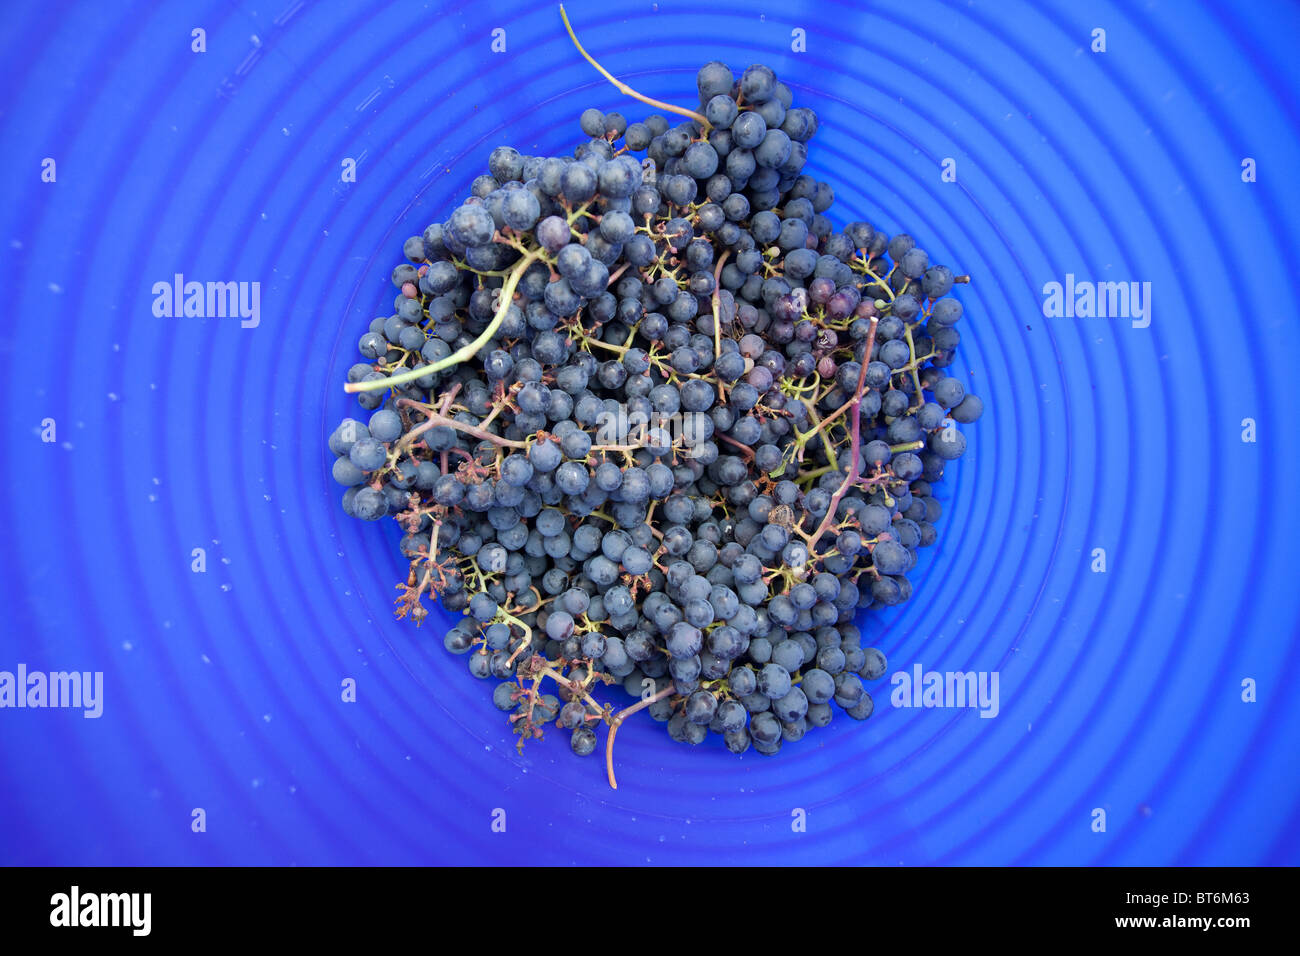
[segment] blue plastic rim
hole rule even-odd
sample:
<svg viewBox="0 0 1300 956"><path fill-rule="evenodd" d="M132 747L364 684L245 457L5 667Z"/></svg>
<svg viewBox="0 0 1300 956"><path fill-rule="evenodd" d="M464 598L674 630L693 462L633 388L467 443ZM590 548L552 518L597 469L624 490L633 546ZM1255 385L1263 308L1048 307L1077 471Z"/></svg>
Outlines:
<svg viewBox="0 0 1300 956"><path fill-rule="evenodd" d="M862 217L969 274L957 374L988 403L967 455L945 481L939 543L925 554L909 605L864 620L867 641L888 653L891 672L997 672L999 712L892 706L889 679L872 684L877 713L862 725L843 717L773 758L676 745L648 718L619 732L617 793L558 733L518 754L490 690L441 647L444 625L393 622L399 531L353 522L340 511L323 439L352 405L339 387L365 324L387 306L403 239L448 214L498 143L547 154L574 146L583 107L646 115L580 60L551 5L274 3L9 4L3 29L0 267L4 286L3 603L0 669L103 672L103 716L66 709L0 709L0 862L11 864L516 863L1231 864L1300 862L1300 702L1290 685L1300 647L1300 592L1294 587L1300 454L1289 419L1297 344L1297 236L1296 7L1282 4L783 4L576 2L567 7L586 47L610 70L648 95L691 106L695 71L704 61L766 62L821 119L808 169L836 187L835 223ZM1043 286L1075 281L1150 283L1150 320L1044 316ZM258 320L155 315L153 286L185 280L259 283Z"/></svg>

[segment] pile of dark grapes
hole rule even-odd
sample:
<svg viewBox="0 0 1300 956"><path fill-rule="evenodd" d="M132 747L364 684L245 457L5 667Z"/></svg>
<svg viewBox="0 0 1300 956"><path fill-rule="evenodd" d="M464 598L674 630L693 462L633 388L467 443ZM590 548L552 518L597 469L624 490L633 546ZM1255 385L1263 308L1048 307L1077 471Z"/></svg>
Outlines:
<svg viewBox="0 0 1300 956"><path fill-rule="evenodd" d="M739 75L713 61L698 71L699 112L674 125L660 114L635 123L591 108L579 120L585 139L569 156L541 157L498 146L462 206L405 243L393 312L372 321L347 380L369 421L344 420L328 440L346 513L363 520L396 519L410 568L397 601L397 617L426 618L425 597L466 616L444 638L476 678L500 680L493 697L524 743L550 722L569 731L574 752L591 754L600 722L613 733L627 714L645 708L678 741L699 745L712 730L732 751L771 754L831 720L834 704L858 720L873 713L865 683L884 676L884 655L862 645L855 613L907 601L919 548L934 544L941 509L933 487L967 443L957 426L979 419L983 403L946 372L958 345L962 304L948 294L964 277L931 260L908 234L889 236L858 220L837 231L827 217L833 188L802 172L818 120L765 65ZM618 714L590 694L596 684L620 684L641 702Z"/></svg>

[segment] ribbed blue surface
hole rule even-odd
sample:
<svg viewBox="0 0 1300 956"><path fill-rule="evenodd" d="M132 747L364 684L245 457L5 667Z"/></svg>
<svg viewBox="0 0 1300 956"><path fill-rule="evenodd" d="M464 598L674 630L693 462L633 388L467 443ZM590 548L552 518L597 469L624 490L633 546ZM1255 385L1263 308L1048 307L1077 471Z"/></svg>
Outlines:
<svg viewBox="0 0 1300 956"><path fill-rule="evenodd" d="M1 669L103 670L106 714L0 709L0 863L737 862L747 863L1300 863L1300 700L1290 686L1300 646L1300 593L1294 585L1300 456L1289 419L1300 314L1297 303L1296 7L1249 4L786 3L763 13L748 4L574 3L568 8L589 51L645 94L692 106L694 70L707 59L768 63L821 118L809 170L837 188L833 218L911 232L933 257L971 274L957 371L990 407L944 489L939 544L924 556L911 604L863 623L894 669L999 671L1001 714L890 708L885 681L866 725L842 717L774 758L676 746L648 718L619 732L620 791L608 791L598 761L573 758L561 733L518 756L489 691L440 646L445 622L414 629L391 620L399 535L343 516L322 441L350 405L339 385L369 318L387 311L402 240L448 212L500 142L542 153L572 147L584 106L645 114L580 61L551 6L277 3L6 5L0 102L0 266L6 414ZM1153 320L1043 318L1041 287L1065 278L1152 282ZM187 279L261 282L261 323L153 316L153 282ZM344 157L358 160L356 184L339 182ZM1258 161L1259 182L1241 182L1242 158ZM358 703L340 701L341 680L357 680ZM57 160L57 183L40 181L42 158ZM193 28L207 30L207 53L190 52ZM1243 679L1258 682L1258 703L1240 702ZM207 549L207 573L190 571L194 547ZM194 807L207 811L208 832L190 832ZM1240 441L1245 417L1257 420L1258 443ZM807 31L807 53L791 53L792 29ZM1089 50L1093 28L1107 30L1107 52ZM943 159L957 160L957 183L940 181ZM44 418L57 421L58 442L40 442ZM791 832L793 809L808 811L807 833ZM1107 573L1091 572L1093 548L1106 549ZM1109 813L1105 834L1089 828L1096 807ZM506 53L489 51L496 27L505 28ZM491 831L493 809L506 810L506 833Z"/></svg>

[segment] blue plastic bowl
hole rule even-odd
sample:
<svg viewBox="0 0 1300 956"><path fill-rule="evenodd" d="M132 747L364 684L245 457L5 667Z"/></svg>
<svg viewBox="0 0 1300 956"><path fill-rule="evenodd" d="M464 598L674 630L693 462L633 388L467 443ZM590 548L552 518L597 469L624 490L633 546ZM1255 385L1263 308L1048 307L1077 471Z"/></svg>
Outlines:
<svg viewBox="0 0 1300 956"><path fill-rule="evenodd" d="M1295 6L1090 4L783 4L575 2L569 9L585 46L613 72L648 95L691 106L696 68L709 59L768 63L821 120L808 168L837 189L833 218L911 233L932 256L969 274L957 373L989 406L944 487L940 539L917 570L910 604L862 623L898 672L997 672L999 711L895 706L890 679L874 683L877 713L863 725L842 717L774 758L676 745L648 718L619 732L620 790L607 789L599 759L576 759L560 732L518 754L490 690L442 648L445 617L418 629L392 620L400 534L346 518L330 476L324 436L352 406L340 386L369 318L387 311L403 239L448 214L498 143L542 153L572 148L585 106L647 115L581 61L549 4L363 5L282 0L271 4L9 4L3 34L0 171L5 403L1 668L103 672L103 716L53 709L0 709L0 863L1016 863L1300 863L1300 702L1291 687L1300 640L1296 534L1300 455L1293 433L1298 243ZM1150 318L1046 317L1043 287L1068 281L1150 283ZM157 315L155 284L185 280L259 283L258 320Z"/></svg>

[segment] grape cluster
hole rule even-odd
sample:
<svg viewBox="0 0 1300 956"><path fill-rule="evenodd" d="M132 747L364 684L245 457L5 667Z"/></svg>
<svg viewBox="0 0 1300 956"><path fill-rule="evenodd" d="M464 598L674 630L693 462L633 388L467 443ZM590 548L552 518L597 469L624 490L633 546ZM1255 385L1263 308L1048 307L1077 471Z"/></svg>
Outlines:
<svg viewBox="0 0 1300 956"><path fill-rule="evenodd" d="M444 638L477 678L501 680L493 696L524 742L550 723L568 730L575 753L592 753L600 722L613 734L626 715L645 708L675 740L696 744L718 732L732 751L771 754L832 719L832 704L863 720L874 706L863 682L882 678L887 663L852 623L858 610L906 602L918 549L934 543L941 508L932 488L967 445L959 426L980 417L982 402L946 373L958 344L962 304L948 295L959 277L902 234L889 236L858 220L837 231L827 217L834 190L802 171L819 121L765 65L749 66L739 77L718 61L698 71L699 110L675 125L659 113L638 122L590 108L579 119L585 139L569 156L534 156L498 146L462 206L405 243L393 312L372 321L347 378L369 420L345 419L328 439L345 512L362 520L397 519L410 569L397 601L397 616L423 620L426 596L465 616ZM596 683L621 685L641 702L617 714L590 694Z"/></svg>

